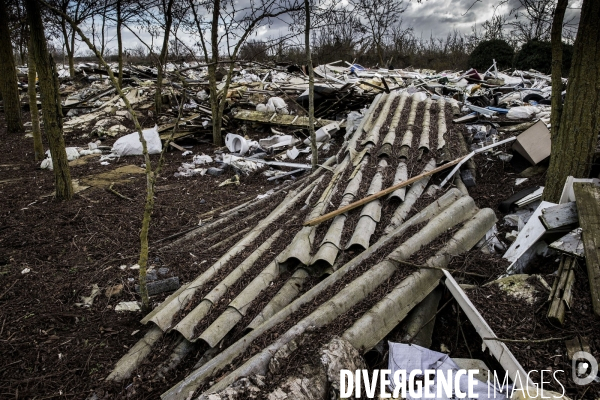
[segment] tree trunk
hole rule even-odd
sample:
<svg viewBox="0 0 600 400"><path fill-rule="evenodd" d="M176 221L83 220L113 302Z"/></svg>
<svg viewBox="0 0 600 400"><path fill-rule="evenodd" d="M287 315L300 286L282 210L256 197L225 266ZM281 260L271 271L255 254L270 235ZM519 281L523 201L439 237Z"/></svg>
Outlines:
<svg viewBox="0 0 600 400"><path fill-rule="evenodd" d="M23 127L21 117L21 107L18 87L16 70L11 40L10 32L8 24L8 12L5 0L0 0L0 21L6 21L0 24L0 92L2 96L4 111L8 133L23 132Z"/></svg>
<svg viewBox="0 0 600 400"><path fill-rule="evenodd" d="M120 89L122 89L123 81L123 50L122 35L121 31L122 27L121 1L122 0L117 0L116 5L116 13L117 23L116 30L117 28L116 36L117 34L118 54L118 85Z"/></svg>
<svg viewBox="0 0 600 400"><path fill-rule="evenodd" d="M217 64L213 61L208 67L209 86L210 94L210 101L212 117L213 143L218 146L222 146L222 139L221 130L222 120L219 116L220 103L219 102L216 78L216 74Z"/></svg>
<svg viewBox="0 0 600 400"><path fill-rule="evenodd" d="M219 57L219 50L218 31L221 0L214 0L213 17L211 27L211 63L208 68L209 76L210 98L213 128L213 143L218 146L222 146L222 138L221 131L222 119L219 110L221 109L219 101L216 78L216 74ZM222 102L226 102L227 92L224 90Z"/></svg>
<svg viewBox="0 0 600 400"><path fill-rule="evenodd" d="M37 105L36 84L37 75L36 72L36 66L33 54L31 39L28 42L28 87L28 93L32 126L32 132L34 143L34 156L36 161L41 161L44 157L44 149L42 141L39 119L39 113Z"/></svg>
<svg viewBox="0 0 600 400"><path fill-rule="evenodd" d="M551 122L551 132L553 141L557 138L562 110L562 55L563 51L562 47L562 29L565 12L568 4L568 0L558 0L554 14L551 32L552 54L552 77Z"/></svg>
<svg viewBox="0 0 600 400"><path fill-rule="evenodd" d="M58 87L58 81L53 60L48 52L46 39L40 10L37 0L25 0L26 7L30 26L31 46L39 78L42 104L44 127L48 139L52 160L55 178L56 198L60 200L67 200L72 198L73 192L71 177L66 153L62 129L62 112Z"/></svg>
<svg viewBox="0 0 600 400"><path fill-rule="evenodd" d="M162 48L159 58L157 78L157 85L155 97L155 102L156 112L160 113L162 109L162 90L163 72L165 64L167 60L168 52L168 44L170 32L171 27L173 18L172 17L172 10L173 0L169 0L165 15L166 19Z"/></svg>
<svg viewBox="0 0 600 400"><path fill-rule="evenodd" d="M310 44L310 9L309 0L304 0L306 24L305 29L305 48L307 67L309 75L309 103L308 112L309 122L308 126L310 137L310 141L312 157L312 170L315 171L318 163L318 152L316 142L316 136L314 126L314 75Z"/></svg>
<svg viewBox="0 0 600 400"><path fill-rule="evenodd" d="M600 84L600 70L597 63L600 58L600 27L597 23L600 18L600 1L594 0L584 0L582 5L581 18L575 43L571 69L564 105L557 134L553 141L551 158L546 180L544 199L548 201L557 202L561 195L565 180L570 175L579 178L586 178L590 172L600 130L600 92L598 88Z"/></svg>
<svg viewBox="0 0 600 400"><path fill-rule="evenodd" d="M68 56L69 68L70 76L73 80L75 78L74 59L75 34L75 30L72 30L71 37L71 43L69 48L68 46L67 48Z"/></svg>

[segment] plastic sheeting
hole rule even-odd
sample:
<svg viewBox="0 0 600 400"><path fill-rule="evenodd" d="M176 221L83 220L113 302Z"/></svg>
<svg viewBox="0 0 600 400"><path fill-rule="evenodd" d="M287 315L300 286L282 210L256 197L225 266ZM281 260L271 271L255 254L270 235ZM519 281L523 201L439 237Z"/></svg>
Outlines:
<svg viewBox="0 0 600 400"><path fill-rule="evenodd" d="M447 354L436 352L420 346L400 343L389 342L389 354L388 369L391 370L391 377L398 370L405 370L407 378L411 371L418 370L431 370L442 371L447 378L450 371L452 372L452 381L451 386L456 391L454 385L456 373L461 369ZM474 398L485 399L491 398L496 399L507 399L506 395L495 390L492 385L488 390L488 383L477 380L477 384L472 384L472 390L477 396ZM436 394L435 398L441 400L449 400L455 398L454 396L447 397L444 390L438 392L438 387L437 372L432 384L428 392ZM459 385L461 393L469 393L469 378L467 374L460 376ZM417 397L412 397L407 389L407 399L417 399ZM392 379L390 385L391 389L396 388ZM423 393L426 389L423 386Z"/></svg>

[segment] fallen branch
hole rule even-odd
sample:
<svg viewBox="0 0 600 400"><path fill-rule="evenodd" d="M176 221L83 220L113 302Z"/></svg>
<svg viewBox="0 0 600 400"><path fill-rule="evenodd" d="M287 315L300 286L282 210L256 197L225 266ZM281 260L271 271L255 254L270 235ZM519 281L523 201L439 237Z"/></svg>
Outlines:
<svg viewBox="0 0 600 400"><path fill-rule="evenodd" d="M569 337L550 338L534 340L535 339L521 339L523 340L515 339L507 339L491 337L481 338L484 340L493 340L502 342L515 343L543 343L553 341L562 341L570 339L572 339L572 337L568 336Z"/></svg>
<svg viewBox="0 0 600 400"><path fill-rule="evenodd" d="M112 193L116 195L117 196L129 201L133 201L134 200L121 194L115 190L113 189L114 181L109 187L107 190Z"/></svg>
<svg viewBox="0 0 600 400"><path fill-rule="evenodd" d="M480 274L463 271L454 269L449 269L437 267L426 265L422 265L414 264L409 262L401 261L397 261L401 264L409 266L414 268L421 269L419 268L428 269L433 269L438 270L447 271L451 273L461 273L467 275L483 278L489 278L489 276L484 275Z"/></svg>
<svg viewBox="0 0 600 400"><path fill-rule="evenodd" d="M339 209L309 221L304 224L306 226L314 226L331 219L336 216L347 212L395 191L396 190L414 183L423 178L444 170L459 163L465 157L461 157L430 171L426 172L378 192L364 198Z"/></svg>
<svg viewBox="0 0 600 400"><path fill-rule="evenodd" d="M0 295L0 299L1 299L9 292L12 287L16 284L17 280L15 280L5 292Z"/></svg>

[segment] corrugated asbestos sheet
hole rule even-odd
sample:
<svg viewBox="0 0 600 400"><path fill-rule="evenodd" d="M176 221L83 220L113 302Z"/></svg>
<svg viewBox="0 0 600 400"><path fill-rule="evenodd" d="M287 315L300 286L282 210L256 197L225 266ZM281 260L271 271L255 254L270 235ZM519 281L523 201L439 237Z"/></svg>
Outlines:
<svg viewBox="0 0 600 400"><path fill-rule="evenodd" d="M241 377L264 373L273 354L305 329L325 326L372 293L380 300L372 309L351 321L342 336L362 352L371 348L387 335L405 314L437 286L443 274L439 269L411 269L402 263L427 248L427 243L438 243L426 262L444 268L451 256L468 250L496 222L492 210L478 210L461 183L439 190L427 177L405 188L315 226L304 226L303 223L434 168L461 155L458 135L449 123L456 105L448 101L425 99L421 95L393 92L376 98L356 130L350 134L337 156L309 176L279 190L269 198L251 202L223 214L211 224L203 226L171 244L181 247L190 241L201 241L260 211L266 214L256 225L237 235L224 255L154 309L142 322L152 327L143 339L120 360L108 379L128 380L163 335L178 336L169 356L156 365L157 374L168 374L187 357L195 357L196 366L188 371L185 379L162 395L164 399L187 399L222 389ZM404 271L399 284L382 291L381 284L396 276L399 270ZM285 321L292 323L270 341L263 338ZM395 308L392 320L381 317L390 312L390 303ZM451 238L439 239L449 229L455 234ZM253 345L260 338L261 346Z"/></svg>

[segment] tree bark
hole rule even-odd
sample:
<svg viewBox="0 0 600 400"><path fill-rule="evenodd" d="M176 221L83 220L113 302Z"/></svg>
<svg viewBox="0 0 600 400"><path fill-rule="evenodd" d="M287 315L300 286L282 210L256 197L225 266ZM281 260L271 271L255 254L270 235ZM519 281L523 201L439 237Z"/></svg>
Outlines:
<svg viewBox="0 0 600 400"><path fill-rule="evenodd" d="M156 112L160 113L162 109L162 92L163 70L167 59L168 53L168 44L171 26L173 21L172 12L173 0L169 0L166 10L165 17L166 17L162 49L159 57L157 79L157 86L156 90L155 99Z"/></svg>
<svg viewBox="0 0 600 400"><path fill-rule="evenodd" d="M28 93L32 126L32 132L34 143L34 156L36 161L41 161L44 157L44 149L42 141L39 119L39 113L37 105L36 84L37 75L35 62L33 54L31 39L28 42L28 88Z"/></svg>
<svg viewBox="0 0 600 400"><path fill-rule="evenodd" d="M72 198L73 192L71 177L66 153L62 128L62 112L58 87L58 82L54 62L48 52L46 39L40 10L37 0L25 0L30 27L31 45L39 79L42 104L44 127L48 139L52 160L55 178L56 198L60 200L68 200Z"/></svg>
<svg viewBox="0 0 600 400"><path fill-rule="evenodd" d="M120 89L122 89L123 81L123 50L122 35L121 31L122 27L122 19L121 0L117 0L116 5L116 13L117 23L116 30L117 28L116 36L117 34L118 54L118 85Z"/></svg>
<svg viewBox="0 0 600 400"><path fill-rule="evenodd" d="M310 7L309 0L304 0L306 24L305 29L305 48L307 67L309 75L309 99L308 116L309 122L308 127L310 138L312 165L312 170L315 171L318 163L318 151L316 143L316 136L314 126L314 75L310 44Z"/></svg>
<svg viewBox="0 0 600 400"><path fill-rule="evenodd" d="M557 136L562 112L562 55L563 51L562 46L562 32L563 22L568 0L558 0L554 14L551 32L552 54L552 68L551 75L552 83L551 106L551 130L552 140L555 140Z"/></svg>
<svg viewBox="0 0 600 400"><path fill-rule="evenodd" d="M211 27L211 63L208 68L209 78L210 98L213 128L213 143L218 146L222 145L222 139L221 130L222 120L219 113L220 107L217 88L216 75L219 57L219 52L218 29L221 4L220 0L214 0L213 13ZM224 90L222 102L226 101L227 94Z"/></svg>
<svg viewBox="0 0 600 400"><path fill-rule="evenodd" d="M581 18L575 44L571 70L563 109L558 130L553 140L550 164L547 175L544 193L544 200L558 202L561 195L565 180L570 175L579 178L586 178L590 172L600 130L600 92L598 88L600 84L600 70L597 63L600 58L600 27L597 23L600 18L600 2L596 0L584 0L582 5Z"/></svg>
<svg viewBox="0 0 600 400"><path fill-rule="evenodd" d="M23 126L21 116L21 107L18 87L16 70L10 33L8 22L8 13L6 0L0 0L0 21L5 21L0 23L0 92L2 96L4 111L8 133L23 132Z"/></svg>

